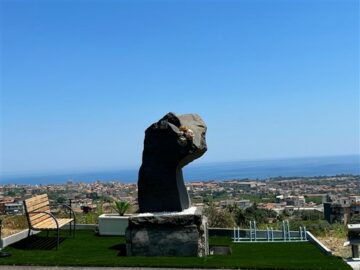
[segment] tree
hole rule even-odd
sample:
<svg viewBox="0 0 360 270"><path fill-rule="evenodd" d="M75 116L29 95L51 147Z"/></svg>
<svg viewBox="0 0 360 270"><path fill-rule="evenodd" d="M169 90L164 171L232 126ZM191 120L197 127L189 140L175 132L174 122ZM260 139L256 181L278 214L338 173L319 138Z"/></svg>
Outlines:
<svg viewBox="0 0 360 270"><path fill-rule="evenodd" d="M246 216L244 212L245 211L241 209L237 209L234 213L234 215L235 221L238 226L243 226L247 225L247 220Z"/></svg>
<svg viewBox="0 0 360 270"><path fill-rule="evenodd" d="M239 209L238 205L236 203L232 203L234 204L228 205L226 206L226 210L231 214L235 214Z"/></svg>
<svg viewBox="0 0 360 270"><path fill-rule="evenodd" d="M217 209L214 204L211 203L205 210L204 213L208 220L209 227L216 228L230 228L234 227L235 223L233 217L228 211L224 210Z"/></svg>
<svg viewBox="0 0 360 270"><path fill-rule="evenodd" d="M56 201L58 204L64 204L66 202L66 198L65 198L61 196L57 198Z"/></svg>
<svg viewBox="0 0 360 270"><path fill-rule="evenodd" d="M277 213L275 211L268 209L258 209L256 204L252 205L254 206L249 207L244 210L238 209L235 213L234 215L236 223L240 226L242 225L242 226L246 225L250 223L250 221L256 221L258 224L263 223L267 223L268 219L272 219L277 217Z"/></svg>

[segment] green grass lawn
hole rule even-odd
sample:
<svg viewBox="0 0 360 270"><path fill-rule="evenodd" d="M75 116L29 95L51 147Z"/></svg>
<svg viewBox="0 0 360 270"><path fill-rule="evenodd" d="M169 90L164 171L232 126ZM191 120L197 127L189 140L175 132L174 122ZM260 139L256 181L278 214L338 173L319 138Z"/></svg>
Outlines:
<svg viewBox="0 0 360 270"><path fill-rule="evenodd" d="M124 237L103 237L97 236L91 231L78 231L75 239L67 236L67 231L62 232L64 240L60 245L58 252L54 249L48 250L49 241L44 234L22 241L6 248L5 251L12 253L12 257L0 258L0 264L5 265L31 265L84 266L131 266L138 267L142 266L151 267L208 268L230 268L255 269L352 269L339 258L325 255L313 245L307 242L297 243L251 243L235 244L231 243L230 239L223 237L212 237L209 244L218 245L229 245L232 250L232 255L215 255L204 258L190 257L130 257L122 256L124 245Z"/></svg>

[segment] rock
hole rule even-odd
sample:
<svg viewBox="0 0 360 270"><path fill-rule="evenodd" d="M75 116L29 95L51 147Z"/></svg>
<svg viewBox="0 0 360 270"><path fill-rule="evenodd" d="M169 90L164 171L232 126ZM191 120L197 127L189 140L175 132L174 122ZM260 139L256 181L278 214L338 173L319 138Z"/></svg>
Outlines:
<svg viewBox="0 0 360 270"><path fill-rule="evenodd" d="M139 209L140 213L170 211L182 211L190 206L190 200L183 179L182 168L189 163L203 155L207 149L205 137L207 127L199 115L194 114L176 115L173 113L169 113L146 129L142 162L139 172L138 187L138 195Z"/></svg>
<svg viewBox="0 0 360 270"><path fill-rule="evenodd" d="M126 231L126 244L127 256L205 256L209 254L206 217L202 216L200 211L192 214L179 212L175 215L170 213L166 214L157 213L145 216L138 215L132 216L129 220L129 225Z"/></svg>

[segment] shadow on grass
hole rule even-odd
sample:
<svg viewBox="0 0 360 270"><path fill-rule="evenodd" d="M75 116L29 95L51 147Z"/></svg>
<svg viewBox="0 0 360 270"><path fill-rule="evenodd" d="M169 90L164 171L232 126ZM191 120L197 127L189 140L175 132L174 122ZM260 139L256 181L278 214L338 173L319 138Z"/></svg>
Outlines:
<svg viewBox="0 0 360 270"><path fill-rule="evenodd" d="M119 251L118 255L116 256L122 256L120 257L126 256L126 244L118 244L114 245L108 248L110 249Z"/></svg>
<svg viewBox="0 0 360 270"><path fill-rule="evenodd" d="M50 237L43 236L33 235L16 243L12 245L13 248L23 250L49 250L56 249L57 243L57 238L53 236L48 236ZM60 247L61 243L67 238L61 237L60 237L59 241L59 245Z"/></svg>
<svg viewBox="0 0 360 270"><path fill-rule="evenodd" d="M225 245L210 245L209 248L210 255L231 255L232 253L232 251L230 247Z"/></svg>

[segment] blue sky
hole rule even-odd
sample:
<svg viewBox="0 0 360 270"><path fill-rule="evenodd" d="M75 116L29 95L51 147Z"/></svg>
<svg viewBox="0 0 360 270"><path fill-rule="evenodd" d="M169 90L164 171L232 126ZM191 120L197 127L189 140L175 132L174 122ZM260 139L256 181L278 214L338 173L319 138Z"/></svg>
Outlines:
<svg viewBox="0 0 360 270"><path fill-rule="evenodd" d="M145 128L168 112L200 114L208 125L208 151L199 163L233 160L359 154L359 1L79 1L7 1L1 0L1 174L45 173L71 171L89 171L130 168L140 166Z"/></svg>

